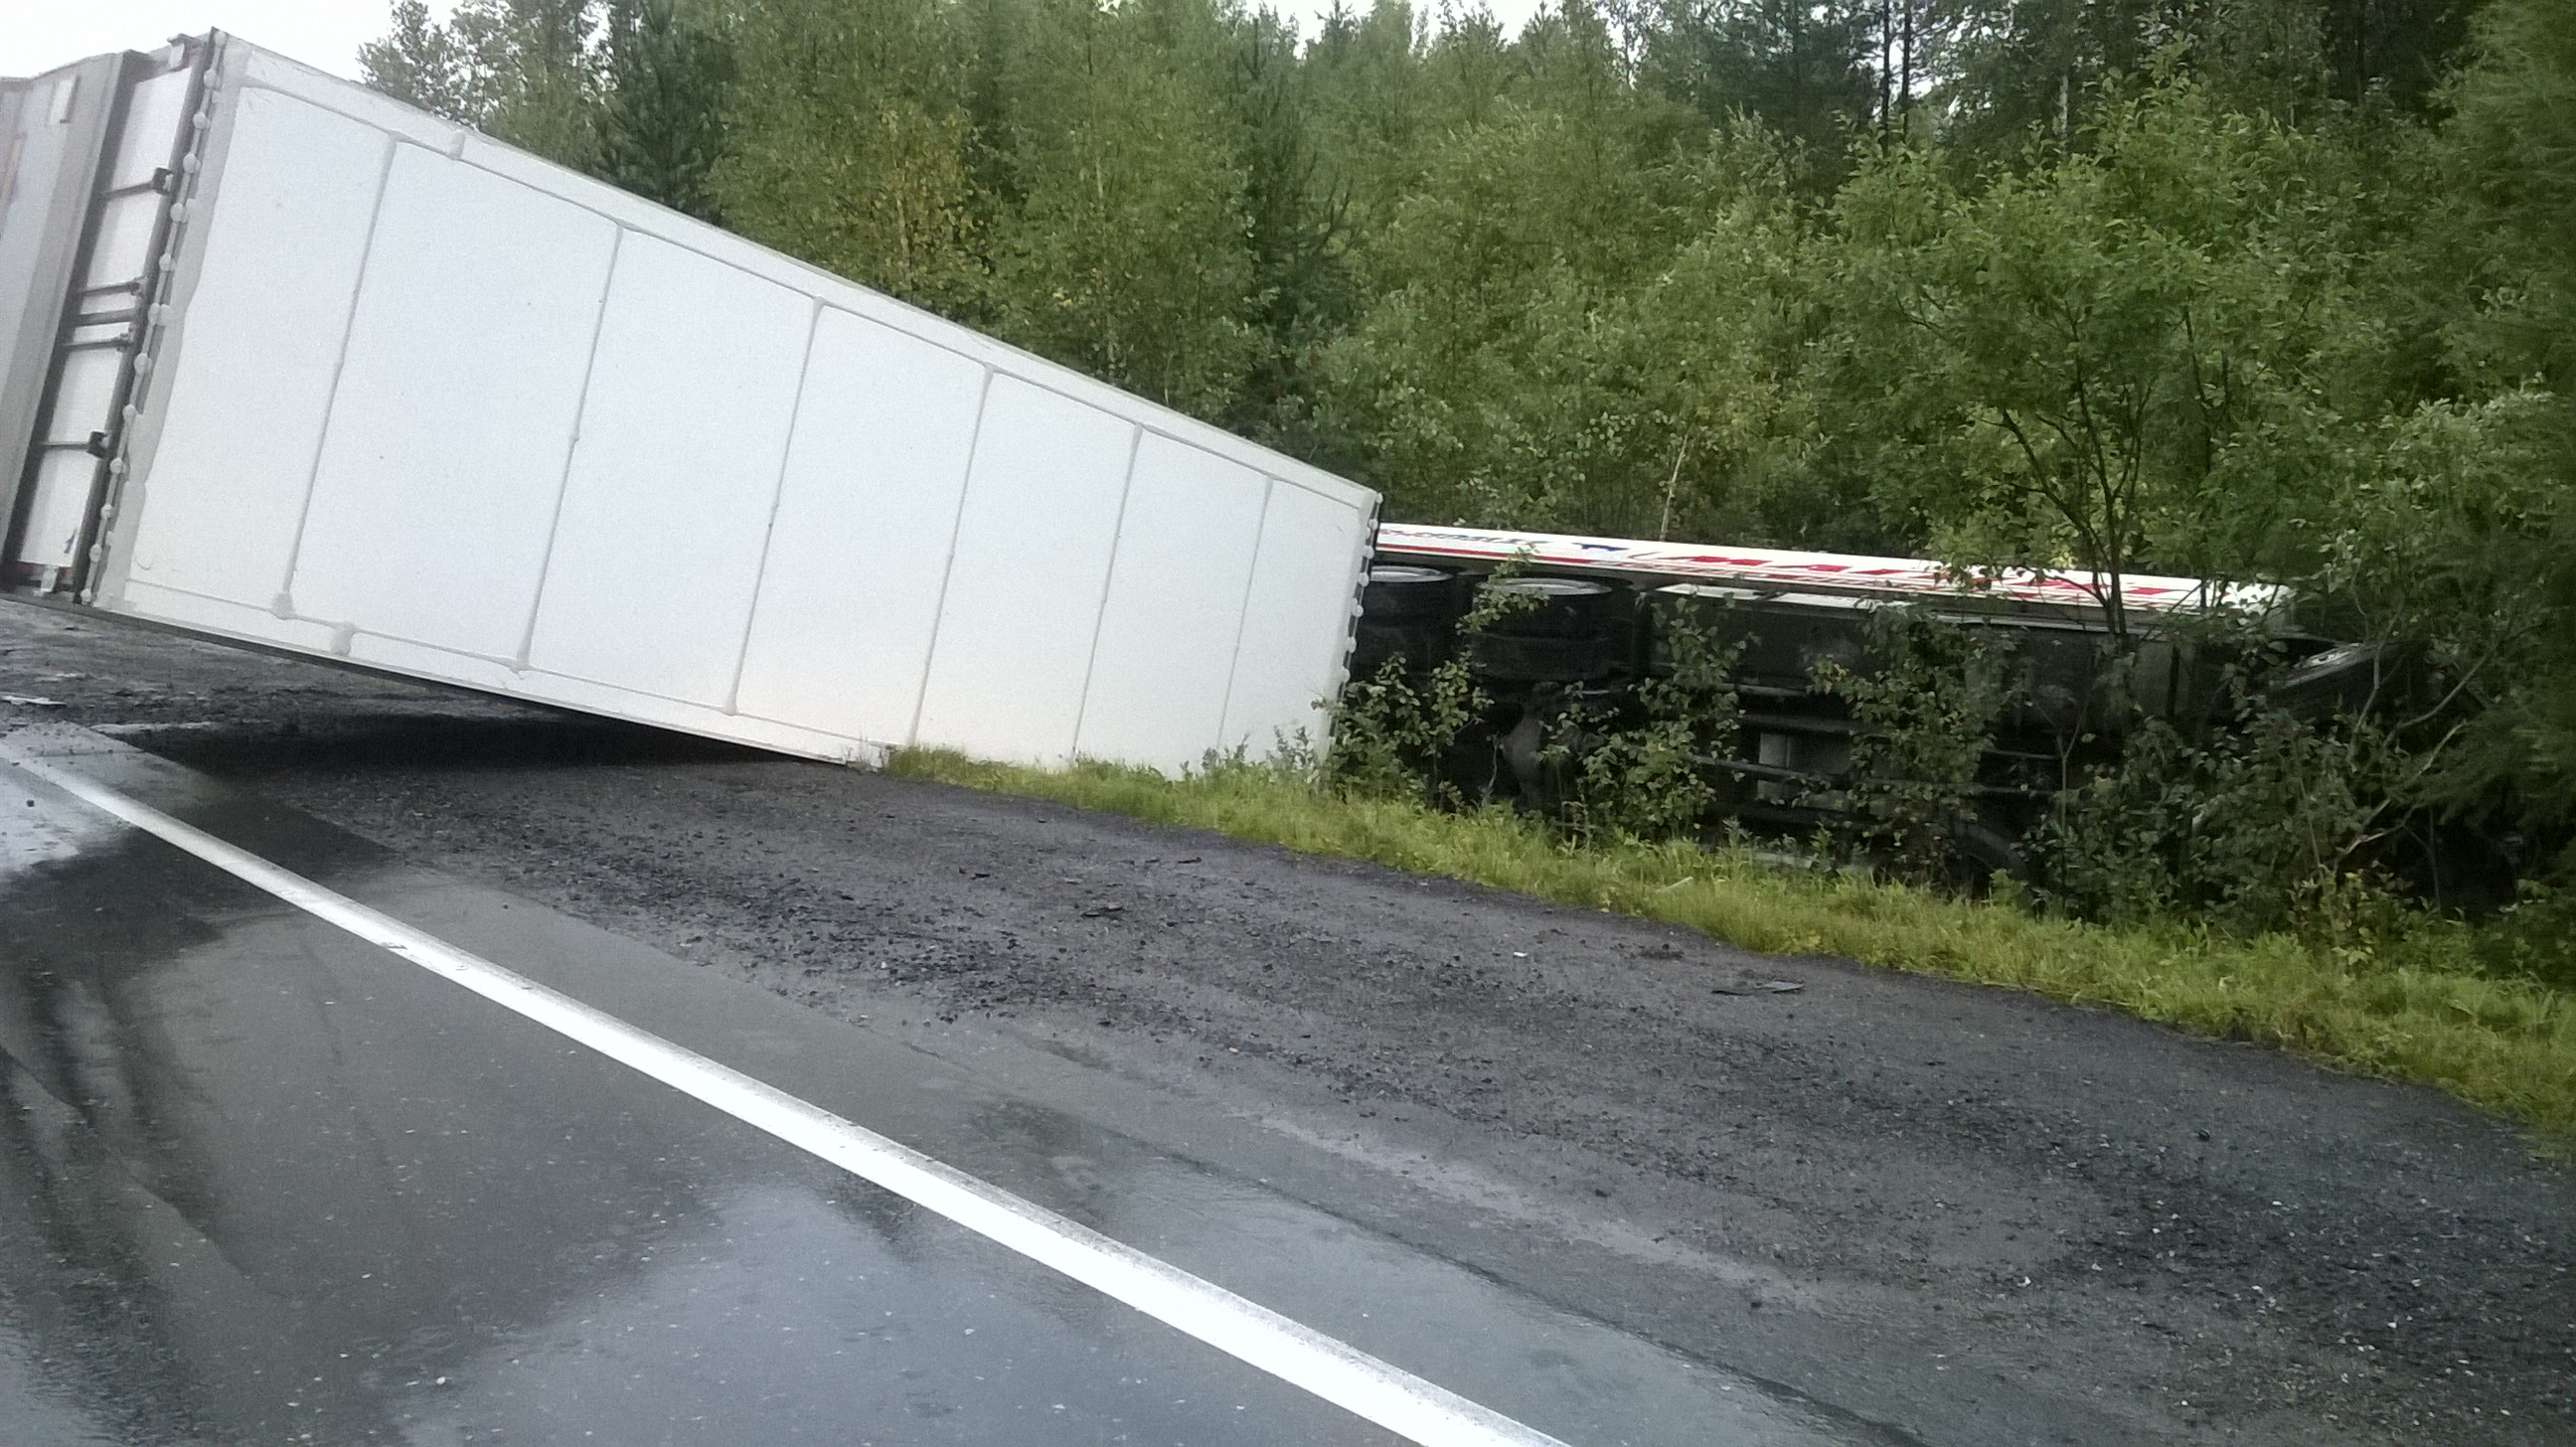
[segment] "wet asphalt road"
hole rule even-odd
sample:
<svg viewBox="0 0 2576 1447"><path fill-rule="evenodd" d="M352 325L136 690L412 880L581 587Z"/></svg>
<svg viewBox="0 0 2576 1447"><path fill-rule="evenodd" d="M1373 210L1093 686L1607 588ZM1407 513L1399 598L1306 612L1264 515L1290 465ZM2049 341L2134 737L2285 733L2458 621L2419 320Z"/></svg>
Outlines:
<svg viewBox="0 0 2576 1447"><path fill-rule="evenodd" d="M0 1150L0 1440L14 1444L334 1442L903 1443L1373 1443L1395 1438L918 1208L808 1157L83 806L24 770L0 761ZM11 740L408 922L1192 1270L1575 1443L1839 1444L1890 1437L1550 1306L1265 1188L908 1048L898 1033L856 1031L537 906L416 870L346 834L76 730L31 730Z"/></svg>
<svg viewBox="0 0 2576 1447"><path fill-rule="evenodd" d="M1722 1407L1752 1390L1825 1433L1956 1447L2014 1443L2561 1444L2576 1442L2576 1178L2509 1128L2427 1090L2330 1074L2269 1049L2194 1039L2118 1016L1814 958L1759 958L1665 927L1029 801L802 763L0 601L0 696L0 723L84 723L364 838L326 867L480 893L484 922L536 908L703 984L741 985L825 1033L803 1060L887 1050L1215 1179L1254 1187L1198 1219L1306 1222L1186 1264L1221 1278L1283 1262L1251 1295L1281 1306L1350 1279L1276 1243L1366 1239L1457 1270L1531 1309L1592 1323L1716 1373ZM1365 1303L1305 1312L1480 1398L1549 1379L1480 1334L1497 1298L1448 1299L1401 1278L1390 1294L1429 1303L1408 1333ZM935 1137L972 1168L1051 1205L1098 1171L1096 1151L1009 1148L993 1114ZM1671 1401L1642 1411L1659 1429L1709 1441L1703 1419ZM0 1339L26 1313L0 1296Z"/></svg>

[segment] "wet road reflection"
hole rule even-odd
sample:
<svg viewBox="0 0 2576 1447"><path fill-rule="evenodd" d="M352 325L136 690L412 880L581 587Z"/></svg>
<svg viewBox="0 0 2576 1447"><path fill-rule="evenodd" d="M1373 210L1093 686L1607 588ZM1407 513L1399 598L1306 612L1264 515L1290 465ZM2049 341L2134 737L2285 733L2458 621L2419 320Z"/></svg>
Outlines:
<svg viewBox="0 0 2576 1447"><path fill-rule="evenodd" d="M10 1056L7 1220L51 1229L7 1234L53 1262L69 1336L33 1344L94 1380L74 1394L108 1440L573 1440L586 1431L624 1442L1387 1440L1141 1318L464 995L132 837L13 877L0 916L12 963L0 990L0 1045ZM212 1248L217 1282L172 1280L185 1263L160 1260L183 1228ZM1051 1421L1018 1422L1039 1396ZM1150 1400L1185 1373L1200 1385Z"/></svg>
<svg viewBox="0 0 2576 1447"><path fill-rule="evenodd" d="M0 1132L0 1418L26 1442L1369 1443L1389 1435L331 928L0 767ZM639 952L614 983L635 1023L674 1030L740 1012L747 1046L777 1057L732 1063L847 1112L1028 1197L1292 1313L1321 1309L1394 1337L1357 1343L1447 1384L1579 1442L1884 1441L1505 1292L1457 1268L1033 1103L977 1095L905 1059L869 1061L858 1040L754 991ZM145 760L115 766L246 846L346 888L392 863L357 842ZM560 936L569 923L417 878L402 886L522 940Z"/></svg>

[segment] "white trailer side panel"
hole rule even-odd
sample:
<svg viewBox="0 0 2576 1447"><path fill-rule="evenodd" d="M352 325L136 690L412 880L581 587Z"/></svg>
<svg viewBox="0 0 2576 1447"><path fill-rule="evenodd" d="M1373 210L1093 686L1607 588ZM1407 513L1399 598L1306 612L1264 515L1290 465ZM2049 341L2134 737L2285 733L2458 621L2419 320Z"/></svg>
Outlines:
<svg viewBox="0 0 2576 1447"><path fill-rule="evenodd" d="M648 236L627 235L621 248L599 333L576 446L561 494L526 661L533 668L714 708L730 707L808 350L814 306L801 294Z"/></svg>
<svg viewBox="0 0 2576 1447"><path fill-rule="evenodd" d="M969 358L840 310L825 310L819 318L805 387L838 403L801 409L775 512L736 705L745 714L833 735L909 742L927 674L950 554L939 542L955 535L989 372Z"/></svg>
<svg viewBox="0 0 2576 1447"><path fill-rule="evenodd" d="M397 145L386 180L332 404L317 444L311 491L291 569L266 595L238 598L340 629L515 663L526 641L590 370L602 303L622 236L611 222L415 147ZM199 386L221 394L215 405L264 413L255 380L199 372L183 338L173 398ZM183 465L196 448L165 433L154 455ZM213 230L227 219L222 190L217 190ZM153 507L148 473L144 515Z"/></svg>
<svg viewBox="0 0 2576 1447"><path fill-rule="evenodd" d="M1213 751L1322 729L1318 704L1338 688L1376 500L1366 490L725 234L227 38L204 112L210 126L179 234L178 283L94 581L97 606L217 634L812 756L865 760L910 743L1037 763L1095 756L1177 771Z"/></svg>
<svg viewBox="0 0 2576 1447"><path fill-rule="evenodd" d="M1162 437L1146 437L1139 449L1089 675L1078 740L1079 752L1102 757L1164 757L1206 746L1199 741L1222 737L1225 708L1267 493L1267 481L1255 470L1208 460Z"/></svg>
<svg viewBox="0 0 2576 1447"><path fill-rule="evenodd" d="M955 538L916 736L983 756L1029 761L1068 757L1074 754L1093 644L1140 429L1123 419L1014 377L996 376L986 397L977 448Z"/></svg>

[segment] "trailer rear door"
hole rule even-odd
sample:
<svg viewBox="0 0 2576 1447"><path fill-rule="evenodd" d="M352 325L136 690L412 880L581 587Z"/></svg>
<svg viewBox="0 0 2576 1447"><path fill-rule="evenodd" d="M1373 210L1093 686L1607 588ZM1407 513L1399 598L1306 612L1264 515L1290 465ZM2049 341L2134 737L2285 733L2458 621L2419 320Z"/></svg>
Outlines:
<svg viewBox="0 0 2576 1447"><path fill-rule="evenodd" d="M113 479L125 469L131 407L151 364L150 336L169 294L172 203L192 173L207 45L176 44L162 51L102 58L23 86L10 134L10 204L0 225L0 265L18 297L10 395L24 411L7 436L19 440L5 550L8 584L45 595L85 593L98 555L99 514Z"/></svg>

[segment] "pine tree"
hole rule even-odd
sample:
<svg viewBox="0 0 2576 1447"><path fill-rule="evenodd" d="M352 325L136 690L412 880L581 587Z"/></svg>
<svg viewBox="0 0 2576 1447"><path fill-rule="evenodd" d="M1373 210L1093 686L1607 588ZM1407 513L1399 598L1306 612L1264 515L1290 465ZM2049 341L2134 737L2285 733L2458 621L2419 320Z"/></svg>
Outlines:
<svg viewBox="0 0 2576 1447"><path fill-rule="evenodd" d="M721 222L721 212L710 181L725 147L725 119L735 73L732 44L713 28L682 17L672 0L611 0L605 47L606 92L599 122L599 175L619 186L703 220Z"/></svg>

